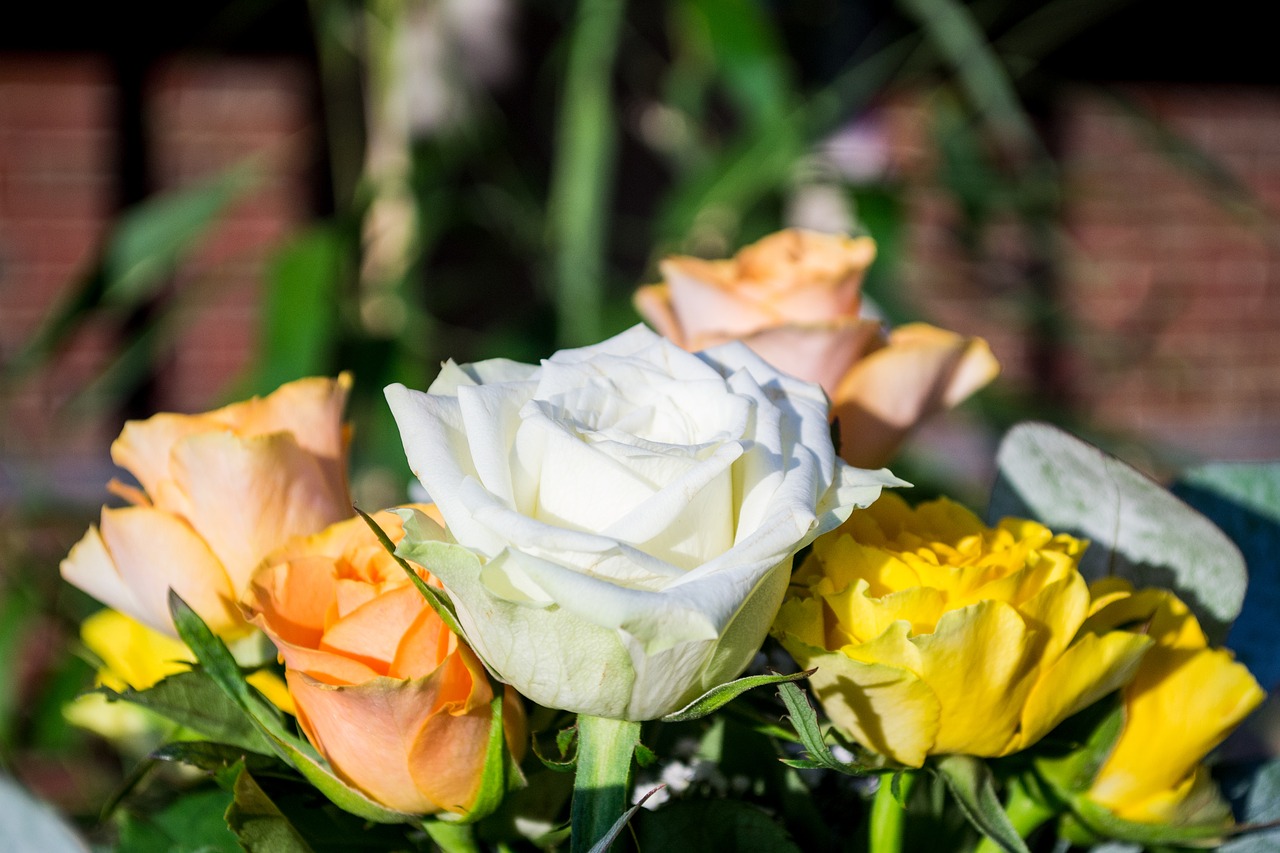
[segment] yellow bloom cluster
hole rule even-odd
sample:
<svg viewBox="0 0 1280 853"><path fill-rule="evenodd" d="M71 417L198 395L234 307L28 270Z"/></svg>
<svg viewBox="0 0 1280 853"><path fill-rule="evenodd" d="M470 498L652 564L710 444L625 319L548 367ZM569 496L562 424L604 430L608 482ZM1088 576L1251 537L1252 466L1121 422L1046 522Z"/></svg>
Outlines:
<svg viewBox="0 0 1280 853"><path fill-rule="evenodd" d="M929 755L958 753L994 757L1025 749L1065 719L1128 681L1151 642L1147 637L1120 630L1080 631L1090 613L1090 593L1076 563L1086 544L1027 520L1006 519L993 529L958 504L942 499L912 509L897 495L887 494L866 510L856 512L839 530L818 541L798 572L773 630L801 666L818 668L811 685L834 723L861 743L899 764L918 768Z"/></svg>

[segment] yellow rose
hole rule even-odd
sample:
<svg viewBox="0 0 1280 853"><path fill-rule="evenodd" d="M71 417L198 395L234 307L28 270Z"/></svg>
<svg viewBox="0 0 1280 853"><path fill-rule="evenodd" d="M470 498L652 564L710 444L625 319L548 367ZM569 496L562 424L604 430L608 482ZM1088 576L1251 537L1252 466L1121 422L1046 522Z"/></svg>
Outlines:
<svg viewBox="0 0 1280 853"><path fill-rule="evenodd" d="M1010 754L1033 744L1062 720L1119 687L1132 674L1150 640L1127 631L1078 632L1089 613L1090 595L1076 564L1086 544L1027 520L1007 519L991 529L962 507L942 498L914 509L888 492L827 537L819 539L795 578L774 626L775 635L804 668L818 667L810 682L830 719L846 734L898 764L918 768L930 754L967 754L988 757Z"/></svg>
<svg viewBox="0 0 1280 853"><path fill-rule="evenodd" d="M292 536L310 534L351 514L345 471L346 433L340 417L351 382L346 373L337 379L311 378L286 384L272 394L199 415L158 414L146 420L128 422L111 448L113 460L137 477L141 490L113 481L108 488L132 504L120 509L103 508L99 526L91 527L60 565L63 578L104 603L156 629L174 635L167 604L170 587L183 597L215 632L230 638L248 631L235 605L261 559Z"/></svg>
<svg viewBox="0 0 1280 853"><path fill-rule="evenodd" d="M181 641L156 631L116 611L104 609L85 619L80 629L82 643L103 663L96 676L96 683L119 693L131 689L140 691L151 687L168 676L187 671L195 661L195 655ZM64 715L72 722L112 740L140 738L158 732L157 716L143 707L120 701L111 702L99 693L88 693L78 697L65 707ZM269 670L256 670L246 679L282 710L295 713L283 680Z"/></svg>
<svg viewBox="0 0 1280 853"><path fill-rule="evenodd" d="M472 650L451 633L360 517L335 524L318 534L288 544L255 575L242 602L248 616L273 639L286 666L286 678L303 732L341 778L382 804L400 811L419 814L468 811L479 793L491 720L492 689L484 668ZM507 687L503 717L508 743L518 753L524 742L524 713L513 691ZM388 511L374 517L394 542L404 537L400 519ZM420 507L438 519L434 507ZM420 573L429 583L437 583L424 571Z"/></svg>
<svg viewBox="0 0 1280 853"><path fill-rule="evenodd" d="M1125 719L1121 733L1085 796L1122 819L1143 823L1177 824L1185 814L1222 800L1201 760L1265 699L1265 693L1244 665L1235 662L1229 650L1209 648L1205 635L1185 604L1169 591L1158 589L1135 591L1125 580L1107 579L1093 584L1094 612L1085 625L1085 630L1103 631L1122 626L1143 632L1155 642L1122 694Z"/></svg>
<svg viewBox="0 0 1280 853"><path fill-rule="evenodd" d="M665 282L639 288L634 299L637 310L658 332L688 350L697 352L738 338L780 370L821 385L832 402L832 416L840 419L843 458L859 467L877 468L888 462L910 429L933 413L955 405L996 377L999 368L986 343L925 324L908 324L885 334L880 321L859 316L861 282L876 253L873 240L789 229L771 235L743 249L732 259L713 261L681 256L667 257L660 266Z"/></svg>

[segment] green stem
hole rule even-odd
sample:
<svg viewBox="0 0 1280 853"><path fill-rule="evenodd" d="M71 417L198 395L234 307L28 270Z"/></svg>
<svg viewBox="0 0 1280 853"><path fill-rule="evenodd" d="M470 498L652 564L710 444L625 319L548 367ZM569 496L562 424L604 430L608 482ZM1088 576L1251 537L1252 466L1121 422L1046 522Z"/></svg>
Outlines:
<svg viewBox="0 0 1280 853"><path fill-rule="evenodd" d="M898 798L894 795L891 774L882 775L873 803L869 823L870 843L869 847L870 853L899 853L902 849L905 810L899 799L903 802L907 800L916 779L915 773L903 772L899 775Z"/></svg>
<svg viewBox="0 0 1280 853"><path fill-rule="evenodd" d="M466 824L450 823L439 820L425 820L422 824L427 833L438 848L445 853L480 853L481 849L475 839L472 825Z"/></svg>
<svg viewBox="0 0 1280 853"><path fill-rule="evenodd" d="M1029 794L1024 785L1015 778L1009 782L1009 796L1005 806L1005 811L1012 825L1020 837L1025 839L1040 826L1055 815L1054 810ZM1003 853L1003 848L989 837L983 837L973 853Z"/></svg>
<svg viewBox="0 0 1280 853"><path fill-rule="evenodd" d="M640 723L579 714L577 723L578 740L573 799L571 809L571 853L584 853L606 835L628 806L632 758L639 739Z"/></svg>
<svg viewBox="0 0 1280 853"><path fill-rule="evenodd" d="M568 65L558 123L550 205L559 345L575 346L596 342L601 336L606 237L608 233L607 207L612 183L616 132L611 93L612 71L624 9L624 0L580 0L569 46Z"/></svg>

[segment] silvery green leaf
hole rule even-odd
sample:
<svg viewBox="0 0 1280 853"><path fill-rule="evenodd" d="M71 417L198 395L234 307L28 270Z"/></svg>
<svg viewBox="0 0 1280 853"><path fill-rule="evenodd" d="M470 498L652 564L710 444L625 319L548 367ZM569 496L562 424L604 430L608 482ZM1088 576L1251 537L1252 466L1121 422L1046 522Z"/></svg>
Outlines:
<svg viewBox="0 0 1280 853"><path fill-rule="evenodd" d="M1240 548L1248 565L1249 587L1240 616L1232 627L1227 643L1264 686L1270 687L1280 683L1280 642L1275 630L1273 615L1280 611L1280 565L1274 558L1280 551L1280 462L1256 463L1220 463L1202 465L1184 472L1174 487L1174 493L1219 526Z"/></svg>
<svg viewBox="0 0 1280 853"><path fill-rule="evenodd" d="M1111 574L1126 578L1136 585L1172 588L1191 608L1212 640L1220 643L1243 605L1247 577L1244 559L1236 545L1210 521L1137 470L1093 446L1051 425L1035 422L1019 424L1006 435L997 454L998 475L987 514L989 523L1007 516L1033 518L1056 530L1089 539L1092 543L1081 562L1081 572L1091 581Z"/></svg>
<svg viewBox="0 0 1280 853"><path fill-rule="evenodd" d="M9 777L0 774L0 827L4 828L0 835L0 853L15 853L38 850L48 853L81 853L88 850L87 846L57 814L52 808L36 800Z"/></svg>

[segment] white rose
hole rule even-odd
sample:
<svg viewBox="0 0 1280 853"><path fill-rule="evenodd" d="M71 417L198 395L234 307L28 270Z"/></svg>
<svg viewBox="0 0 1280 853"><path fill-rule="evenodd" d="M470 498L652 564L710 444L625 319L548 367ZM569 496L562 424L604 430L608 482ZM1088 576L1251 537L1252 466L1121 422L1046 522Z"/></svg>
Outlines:
<svg viewBox="0 0 1280 853"><path fill-rule="evenodd" d="M738 342L693 355L639 325L599 345L559 352L538 367L499 359L463 366L447 363L427 394L392 385L385 390L412 468L442 513L452 537L479 556L479 561L437 560L430 566L451 595L468 640L499 676L541 705L604 717L644 720L664 715L740 673L758 649L781 603L795 551L878 497L882 487L903 484L888 472L855 469L838 460L829 436L826 399L819 387L781 374Z"/></svg>

